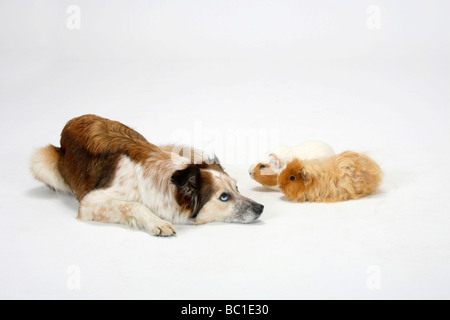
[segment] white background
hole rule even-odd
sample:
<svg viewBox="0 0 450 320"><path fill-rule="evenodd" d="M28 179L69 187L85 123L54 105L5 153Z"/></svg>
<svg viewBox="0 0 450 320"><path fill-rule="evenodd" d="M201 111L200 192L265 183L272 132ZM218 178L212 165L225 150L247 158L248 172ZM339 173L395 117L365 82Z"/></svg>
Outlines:
<svg viewBox="0 0 450 320"><path fill-rule="evenodd" d="M79 1L26 1L0 0L0 188L0 298L57 298L62 299L95 298L184 299L287 299L314 298L375 299L450 298L450 207L448 198L449 168L450 36L449 1L301 1L287 0L205 1ZM177 226L177 236L168 240L118 226L76 221L78 202L69 196L54 193L32 178L27 164L33 149L51 143L58 145L60 131L68 120L87 112L121 121L137 130L153 143L185 142L215 150L230 175L237 179L242 193L266 205L260 222L250 225L217 223L201 226ZM362 200L334 204L288 203L280 193L263 191L247 174L248 165L277 144L292 145L311 139L321 139L332 145L337 153L348 149L370 154L384 170L384 181L378 193ZM65 10L72 4L81 9L80 30L66 27L72 16ZM372 4L380 13L374 30Z"/></svg>

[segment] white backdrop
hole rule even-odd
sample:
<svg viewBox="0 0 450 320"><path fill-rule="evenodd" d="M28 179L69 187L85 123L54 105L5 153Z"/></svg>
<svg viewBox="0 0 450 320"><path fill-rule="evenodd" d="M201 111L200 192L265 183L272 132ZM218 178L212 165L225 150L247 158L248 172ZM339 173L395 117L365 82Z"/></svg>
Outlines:
<svg viewBox="0 0 450 320"><path fill-rule="evenodd" d="M314 1L99 1L11 1L0 0L0 79L1 151L0 298L136 298L163 299L186 298L256 299L337 298L450 298L450 250L448 188L450 68L448 1ZM118 226L83 223L76 220L77 202L68 196L55 194L33 179L28 169L28 158L34 149L48 143L58 144L60 131L70 118L90 112L120 121L138 130L152 143L185 142L216 152L230 174L237 179L242 193L266 205L260 222L252 225L213 224L197 227L179 225L176 239L161 239ZM311 139L323 139L340 152L348 149L367 153L380 163L385 175L379 193L365 199L335 204L289 204L278 192L265 192L247 176L248 164L278 144L291 145Z"/></svg>

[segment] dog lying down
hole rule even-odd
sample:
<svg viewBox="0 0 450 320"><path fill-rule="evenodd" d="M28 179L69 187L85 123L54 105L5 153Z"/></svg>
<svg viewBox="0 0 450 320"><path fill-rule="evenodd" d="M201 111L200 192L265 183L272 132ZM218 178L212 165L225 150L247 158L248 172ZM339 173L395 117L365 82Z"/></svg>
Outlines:
<svg viewBox="0 0 450 320"><path fill-rule="evenodd" d="M236 181L227 174L217 160L200 158L199 163L190 161L198 154L192 150L186 154L180 149L174 150L171 146L158 147L150 143L140 134L119 122L110 120L94 115L86 115L70 120L63 129L59 148L52 145L39 149L31 156L31 169L36 179L59 191L74 193L80 204L77 218L82 220L118 223L145 230L153 235L164 236L171 236L177 233L173 224L202 224L215 221L249 223L255 221L262 214L264 206L240 194L236 185Z"/></svg>

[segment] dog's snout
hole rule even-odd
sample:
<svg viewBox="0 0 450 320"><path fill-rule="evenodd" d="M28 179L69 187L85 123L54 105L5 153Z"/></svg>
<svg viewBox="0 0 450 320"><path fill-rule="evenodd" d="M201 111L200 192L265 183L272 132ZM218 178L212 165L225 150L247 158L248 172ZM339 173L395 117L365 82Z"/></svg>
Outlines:
<svg viewBox="0 0 450 320"><path fill-rule="evenodd" d="M264 205L260 204L254 204L252 207L253 211L257 214L261 214L262 213L264 209Z"/></svg>

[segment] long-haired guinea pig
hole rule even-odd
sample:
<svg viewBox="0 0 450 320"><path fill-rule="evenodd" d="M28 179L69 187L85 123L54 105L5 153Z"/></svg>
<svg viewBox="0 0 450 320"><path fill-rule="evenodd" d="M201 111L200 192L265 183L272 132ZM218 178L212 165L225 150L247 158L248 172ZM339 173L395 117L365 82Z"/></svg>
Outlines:
<svg viewBox="0 0 450 320"><path fill-rule="evenodd" d="M324 159L332 156L335 154L332 148L324 142L320 141L308 141L293 147L281 147L266 156L256 163L251 165L249 170L249 174L252 179L264 186L273 188L277 190L277 181L279 173L286 164L294 159L303 159L307 160L314 159Z"/></svg>
<svg viewBox="0 0 450 320"><path fill-rule="evenodd" d="M379 166L367 156L349 151L347 151L324 160L300 160L296 159L287 164L286 168L279 174L278 181L278 185L280 189L287 198L292 201L302 202L306 201L315 202L335 202L361 198L375 192L381 181L382 172Z"/></svg>

